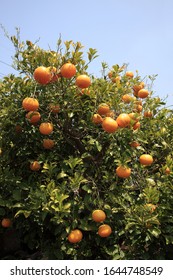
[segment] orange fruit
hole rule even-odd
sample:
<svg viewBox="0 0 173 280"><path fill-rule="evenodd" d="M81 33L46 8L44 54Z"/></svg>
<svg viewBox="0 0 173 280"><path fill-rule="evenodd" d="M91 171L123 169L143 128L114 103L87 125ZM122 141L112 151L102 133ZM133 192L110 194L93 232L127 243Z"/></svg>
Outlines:
<svg viewBox="0 0 173 280"><path fill-rule="evenodd" d="M76 66L73 64L69 62L68 62L63 65L62 66L60 69L61 76L67 78L73 78L71 77L75 76L76 72Z"/></svg>
<svg viewBox="0 0 173 280"><path fill-rule="evenodd" d="M134 77L134 73L131 71L127 71L125 74L126 77L133 78Z"/></svg>
<svg viewBox="0 0 173 280"><path fill-rule="evenodd" d="M30 111L26 114L26 118L28 119L31 124L35 124L36 123L40 120L41 116L39 112L37 111Z"/></svg>
<svg viewBox="0 0 173 280"><path fill-rule="evenodd" d="M131 96L128 94L124 94L122 97L122 101L124 101L124 103L128 103L127 104L131 102L133 100L132 96Z"/></svg>
<svg viewBox="0 0 173 280"><path fill-rule="evenodd" d="M118 124L119 127L123 128L129 126L130 124L131 119L128 114L124 113L123 113L119 115L116 120Z"/></svg>
<svg viewBox="0 0 173 280"><path fill-rule="evenodd" d="M39 129L40 133L44 135L48 135L52 133L53 129L53 127L52 123L46 122L45 123L41 123L39 127Z"/></svg>
<svg viewBox="0 0 173 280"><path fill-rule="evenodd" d="M140 122L136 122L133 126L133 130L136 130L140 128Z"/></svg>
<svg viewBox="0 0 173 280"><path fill-rule="evenodd" d="M142 112L143 108L142 105L135 105L133 110L134 112L138 112L138 113Z"/></svg>
<svg viewBox="0 0 173 280"><path fill-rule="evenodd" d="M71 243L77 243L81 241L83 237L83 236L82 232L78 229L75 229L71 231L68 236L68 241Z"/></svg>
<svg viewBox="0 0 173 280"><path fill-rule="evenodd" d="M79 75L76 79L76 85L80 88L88 88L90 86L91 82L90 77L84 74L83 75Z"/></svg>
<svg viewBox="0 0 173 280"><path fill-rule="evenodd" d="M109 105L108 105L105 103L101 104L98 106L97 114L98 113L100 115L105 115L110 112L110 108Z"/></svg>
<svg viewBox="0 0 173 280"><path fill-rule="evenodd" d="M151 115L153 115L151 111L145 111L144 113L144 117L148 117L149 118L153 116Z"/></svg>
<svg viewBox="0 0 173 280"><path fill-rule="evenodd" d="M112 230L110 226L106 224L104 224L100 226L99 225L98 234L100 237L106 237L110 236L110 235L112 232Z"/></svg>
<svg viewBox="0 0 173 280"><path fill-rule="evenodd" d="M92 212L92 219L96 222L102 222L106 219L106 215L104 211L99 209L95 210Z"/></svg>
<svg viewBox="0 0 173 280"><path fill-rule="evenodd" d="M32 171L36 171L40 170L41 166L38 161L35 161L30 164L30 168Z"/></svg>
<svg viewBox="0 0 173 280"><path fill-rule="evenodd" d="M148 154L144 154L140 156L139 160L142 165L146 165L147 166L152 164L153 162L153 157L150 155Z"/></svg>
<svg viewBox="0 0 173 280"><path fill-rule="evenodd" d="M96 124L98 124L102 123L103 119L99 114L94 114L92 118L92 122Z"/></svg>
<svg viewBox="0 0 173 280"><path fill-rule="evenodd" d="M59 113L60 109L60 106L57 104L50 104L49 107L50 111L55 114L58 113Z"/></svg>
<svg viewBox="0 0 173 280"><path fill-rule="evenodd" d="M52 78L52 74L50 70L50 68L42 66L40 66L36 68L33 74L34 78L39 84L44 85L48 84L51 80Z"/></svg>
<svg viewBox="0 0 173 280"><path fill-rule="evenodd" d="M113 133L114 132L118 129L118 125L116 121L117 120L112 119L114 118L109 117L105 117L103 120L102 125L103 130L109 133Z"/></svg>
<svg viewBox="0 0 173 280"><path fill-rule="evenodd" d="M22 107L27 111L34 111L38 110L39 106L39 103L37 99L30 97L26 97L22 102Z"/></svg>
<svg viewBox="0 0 173 280"><path fill-rule="evenodd" d="M8 218L3 218L1 222L2 227L7 228L11 226L12 224L11 220Z"/></svg>
<svg viewBox="0 0 173 280"><path fill-rule="evenodd" d="M45 149L49 149L53 148L55 144L53 140L51 139L43 139L43 146Z"/></svg>
<svg viewBox="0 0 173 280"><path fill-rule="evenodd" d="M139 83L141 84L137 84L133 86L133 89L134 93L133 91L134 96L138 96L138 94L139 90L143 89L145 85L144 82Z"/></svg>
<svg viewBox="0 0 173 280"><path fill-rule="evenodd" d="M144 98L148 97L149 93L149 91L145 89L142 89L138 91L138 97L143 98Z"/></svg>
<svg viewBox="0 0 173 280"><path fill-rule="evenodd" d="M133 90L135 91L136 94L141 88L142 90L142 86L139 84L137 84L133 86Z"/></svg>
<svg viewBox="0 0 173 280"><path fill-rule="evenodd" d="M119 165L116 169L116 173L118 177L123 178L128 178L131 174L131 169L125 166L120 165L120 167Z"/></svg>

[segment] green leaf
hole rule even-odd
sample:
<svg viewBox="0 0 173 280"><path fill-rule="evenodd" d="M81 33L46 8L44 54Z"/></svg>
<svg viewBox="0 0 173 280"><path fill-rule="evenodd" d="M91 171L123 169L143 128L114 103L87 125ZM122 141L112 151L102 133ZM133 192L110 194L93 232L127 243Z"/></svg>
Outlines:
<svg viewBox="0 0 173 280"><path fill-rule="evenodd" d="M15 215L14 217L16 218L21 214L22 214L26 217L24 218L28 218L30 216L31 212L32 211L23 210L19 210Z"/></svg>
<svg viewBox="0 0 173 280"><path fill-rule="evenodd" d="M153 228L155 229L148 229L148 230L154 237L158 238L161 233L161 230L157 228Z"/></svg>
<svg viewBox="0 0 173 280"><path fill-rule="evenodd" d="M14 190L13 193L13 198L18 201L22 200L21 199L21 190Z"/></svg>
<svg viewBox="0 0 173 280"><path fill-rule="evenodd" d="M57 175L57 179L61 179L67 177L68 175L63 171L61 172Z"/></svg>
<svg viewBox="0 0 173 280"><path fill-rule="evenodd" d="M4 216L6 212L5 213L5 209L1 208L0 209L0 216Z"/></svg>

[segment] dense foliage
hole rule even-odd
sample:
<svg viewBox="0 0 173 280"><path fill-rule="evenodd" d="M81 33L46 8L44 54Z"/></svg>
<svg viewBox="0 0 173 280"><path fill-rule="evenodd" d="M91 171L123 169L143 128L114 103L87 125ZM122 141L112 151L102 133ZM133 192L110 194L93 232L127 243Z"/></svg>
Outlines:
<svg viewBox="0 0 173 280"><path fill-rule="evenodd" d="M3 238L7 248L1 248L1 258L27 258L30 254L34 258L49 259L173 259L173 218L172 214L173 202L172 168L173 144L173 122L172 111L166 108L163 101L158 97L154 96L151 87L155 77L140 78L138 71L133 75L127 75L127 65L120 66L116 65L109 67L106 63L102 63L102 77L96 78L88 74L89 64L97 55L96 50L91 48L84 55L82 46L80 42L67 41L63 43L59 38L56 51L42 49L31 41L22 42L14 35L11 39L15 47L14 64L19 73L18 77L13 74L3 78L0 83L0 214L1 221L4 217L12 219L12 226L6 228L1 226L0 233ZM135 113L128 126L123 127L119 126L114 132L106 132L102 126L102 121L108 116L115 120L121 113L128 114ZM32 113L30 117L26 117L27 111L22 107L23 101L27 96L37 99L39 103L38 111L40 115L38 122L31 123ZM34 70L41 66L48 67L54 80L41 84L34 77ZM70 78L62 77L61 68L67 61L76 66L76 73ZM91 85L85 89L76 85L77 76L84 74L91 78ZM72 229L78 229L83 233L82 241L75 243L69 242L68 235ZM93 115L98 113L99 105L105 103L109 108L107 115L102 114L101 120L97 125L93 119ZM92 212L96 209L102 209L106 214L106 219L102 222L95 222L92 218ZM101 224L108 224L113 232L105 238L98 235L98 229ZM146 83L144 88L150 93L147 97L140 98L134 88L142 82ZM130 176L122 178L117 175L116 170L118 166L128 167L132 170ZM142 165L138 159L144 154L152 155L154 162L149 165ZM53 132L49 134L41 134L40 129L40 123L49 123L53 128ZM46 138L54 141L48 141L47 149L42 145ZM37 161L36 171L31 169L31 164ZM57 112L52 109L56 106Z"/></svg>

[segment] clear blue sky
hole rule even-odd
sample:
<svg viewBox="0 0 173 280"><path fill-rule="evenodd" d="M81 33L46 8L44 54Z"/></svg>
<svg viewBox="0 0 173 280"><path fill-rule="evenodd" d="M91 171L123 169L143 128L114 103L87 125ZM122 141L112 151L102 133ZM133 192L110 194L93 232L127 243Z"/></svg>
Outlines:
<svg viewBox="0 0 173 280"><path fill-rule="evenodd" d="M73 0L32 0L28 1L18 0L7 0L1 1L0 14L0 22L6 29L10 35L15 35L15 27L19 27L21 31L21 39L34 41L40 38L39 45L44 48L48 48L48 44L54 50L60 33L63 40L68 40L79 41L85 46L86 52L89 47L97 48L99 56L93 64L90 71L98 76L101 69L101 62L106 61L108 65L128 63L128 70L135 72L137 69L142 77L149 75L158 74L153 89L162 99L168 96L167 101L167 106L173 105L173 85L172 87L173 74L173 0L89 0L85 1ZM2 29L0 33L1 38L0 42L0 78L4 74L6 75L12 72L12 68L2 63L3 62L11 64L11 57L14 53L13 47L10 42L4 37Z"/></svg>

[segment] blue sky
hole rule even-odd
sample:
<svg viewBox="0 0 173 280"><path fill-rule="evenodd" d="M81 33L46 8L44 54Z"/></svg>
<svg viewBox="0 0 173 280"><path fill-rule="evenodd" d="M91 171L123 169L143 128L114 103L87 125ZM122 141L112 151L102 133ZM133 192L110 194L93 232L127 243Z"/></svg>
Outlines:
<svg viewBox="0 0 173 280"><path fill-rule="evenodd" d="M63 40L67 40L80 41L85 47L86 52L89 47L97 48L99 56L91 65L90 71L98 77L101 69L101 61L107 62L109 66L116 64L128 63L128 70L135 72L137 69L142 78L148 75L158 74L153 89L156 95L163 99L168 96L167 101L167 106L173 105L173 89L172 85L173 75L172 71L173 63L173 0L167 0L90 0L85 1L73 0L68 0L64 1L54 0L32 0L28 1L18 0L6 0L1 3L0 14L0 22L6 29L10 35L15 35L15 27L19 27L21 32L21 39L35 41L40 38L39 45L44 48L48 48L55 49L57 40L60 33ZM4 63L11 64L11 57L14 53L13 45L4 37L2 29L0 32L0 77L10 73L14 70Z"/></svg>

